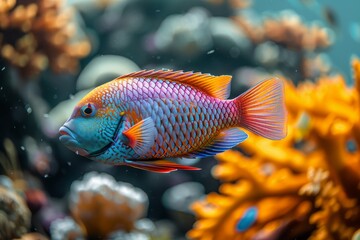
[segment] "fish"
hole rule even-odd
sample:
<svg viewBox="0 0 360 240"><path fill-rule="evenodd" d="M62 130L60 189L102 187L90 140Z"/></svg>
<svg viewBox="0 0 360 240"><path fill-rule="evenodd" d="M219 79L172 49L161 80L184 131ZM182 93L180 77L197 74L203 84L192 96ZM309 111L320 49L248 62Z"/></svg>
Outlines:
<svg viewBox="0 0 360 240"><path fill-rule="evenodd" d="M280 140L286 136L286 113L284 103L284 90L283 81L276 77L270 78L262 82L233 99L228 99L230 92L231 75L225 75L216 76L197 72L190 72L167 70L143 70L121 76L94 89L79 101L69 118L59 130L59 139L66 147L80 155L95 161L113 165L125 165L140 169L161 173L167 173L178 170L200 170L200 168L180 164L178 160L210 157L232 148L245 140L248 136L241 128L246 129L266 138Z"/></svg>

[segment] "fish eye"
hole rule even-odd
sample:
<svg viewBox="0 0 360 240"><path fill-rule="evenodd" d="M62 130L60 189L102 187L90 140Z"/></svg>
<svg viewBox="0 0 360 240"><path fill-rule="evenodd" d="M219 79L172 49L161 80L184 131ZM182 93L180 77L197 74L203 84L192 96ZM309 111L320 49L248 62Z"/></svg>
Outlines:
<svg viewBox="0 0 360 240"><path fill-rule="evenodd" d="M91 117L95 115L96 111L96 109L94 105L90 103L87 103L89 104L83 106L80 111L82 116L85 117Z"/></svg>

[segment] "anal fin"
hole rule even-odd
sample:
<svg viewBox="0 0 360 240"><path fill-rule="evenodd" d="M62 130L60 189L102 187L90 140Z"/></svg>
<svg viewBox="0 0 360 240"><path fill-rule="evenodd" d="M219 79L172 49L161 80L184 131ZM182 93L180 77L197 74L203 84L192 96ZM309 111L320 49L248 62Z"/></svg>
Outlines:
<svg viewBox="0 0 360 240"><path fill-rule="evenodd" d="M212 143L196 151L190 153L184 156L185 157L191 157L189 158L199 157L203 158L204 157L213 156L217 154L225 151L232 148L233 147L244 141L248 136L245 132L237 128L233 128L223 131L214 139Z"/></svg>
<svg viewBox="0 0 360 240"><path fill-rule="evenodd" d="M202 170L199 168L183 165L175 163L165 160L145 161L135 161L125 160L125 165L144 170L160 173L167 173L172 172L178 170Z"/></svg>

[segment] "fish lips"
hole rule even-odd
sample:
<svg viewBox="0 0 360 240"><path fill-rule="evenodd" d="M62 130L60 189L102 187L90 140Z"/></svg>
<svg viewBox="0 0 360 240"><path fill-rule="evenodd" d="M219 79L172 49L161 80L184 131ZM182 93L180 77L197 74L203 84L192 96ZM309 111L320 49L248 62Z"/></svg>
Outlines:
<svg viewBox="0 0 360 240"><path fill-rule="evenodd" d="M83 156L85 156L89 155L88 151L80 147L80 145L77 139L76 140L76 136L71 130L71 129L65 126L62 126L59 130L60 137L59 138L60 142L62 143L71 150Z"/></svg>

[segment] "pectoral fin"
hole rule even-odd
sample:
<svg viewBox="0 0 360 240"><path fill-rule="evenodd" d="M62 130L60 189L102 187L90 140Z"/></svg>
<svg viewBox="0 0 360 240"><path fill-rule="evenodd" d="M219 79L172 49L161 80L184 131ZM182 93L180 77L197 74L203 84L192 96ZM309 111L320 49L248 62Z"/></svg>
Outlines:
<svg viewBox="0 0 360 240"><path fill-rule="evenodd" d="M167 173L178 170L200 170L200 168L193 167L191 166L187 166L171 162L166 160L146 161L135 161L125 160L125 165L144 170L160 173Z"/></svg>
<svg viewBox="0 0 360 240"><path fill-rule="evenodd" d="M128 138L129 142L129 146L139 155L143 155L149 151L154 142L156 134L156 129L153 121L151 117L147 117L149 118L144 119L122 133Z"/></svg>

